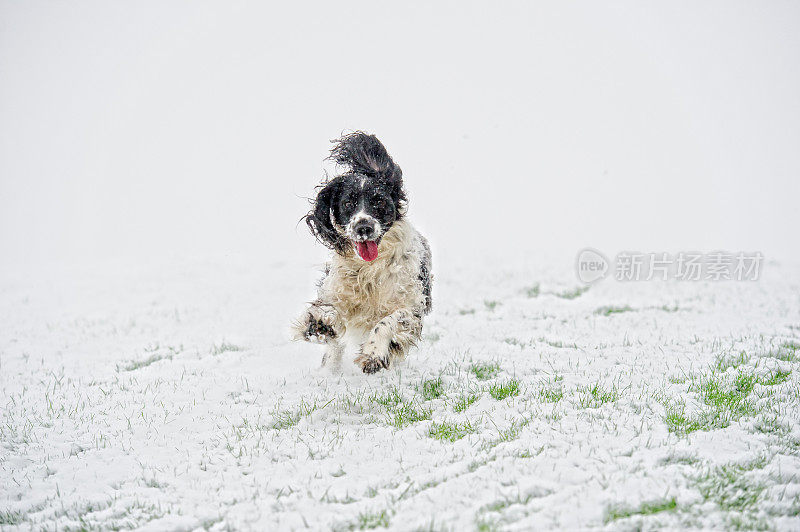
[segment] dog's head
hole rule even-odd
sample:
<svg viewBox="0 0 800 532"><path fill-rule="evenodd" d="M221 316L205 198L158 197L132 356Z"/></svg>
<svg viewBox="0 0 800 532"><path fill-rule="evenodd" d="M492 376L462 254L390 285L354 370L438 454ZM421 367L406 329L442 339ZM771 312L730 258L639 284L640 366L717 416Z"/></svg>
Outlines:
<svg viewBox="0 0 800 532"><path fill-rule="evenodd" d="M341 254L346 254L350 248L354 249L359 257L368 262L376 259L381 238L405 212L406 197L403 186L401 169L393 161L380 141L373 135L356 132L334 141L335 145L331 152L331 158L348 169L346 172L323 184L314 202L314 206L305 219L312 233L322 243Z"/></svg>

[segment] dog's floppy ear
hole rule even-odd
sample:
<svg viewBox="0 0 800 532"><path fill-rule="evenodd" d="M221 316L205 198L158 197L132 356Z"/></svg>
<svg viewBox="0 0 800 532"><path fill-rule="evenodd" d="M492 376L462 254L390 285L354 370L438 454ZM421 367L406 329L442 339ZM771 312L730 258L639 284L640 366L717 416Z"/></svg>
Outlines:
<svg viewBox="0 0 800 532"><path fill-rule="evenodd" d="M337 251L342 251L347 247L347 242L345 238L337 232L333 225L333 203L337 200L341 184L341 179L337 178L325 184L318 194L311 211L305 216L305 220L311 232L315 237L319 241L328 247Z"/></svg>

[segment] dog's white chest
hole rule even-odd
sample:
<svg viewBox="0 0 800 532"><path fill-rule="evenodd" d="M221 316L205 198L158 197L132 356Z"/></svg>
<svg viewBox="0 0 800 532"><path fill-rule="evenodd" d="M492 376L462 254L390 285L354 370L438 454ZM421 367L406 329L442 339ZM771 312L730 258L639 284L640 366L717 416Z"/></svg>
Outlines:
<svg viewBox="0 0 800 532"><path fill-rule="evenodd" d="M378 258L370 263L365 262L353 254L342 257L337 255L332 260L329 273L322 285L322 289L344 320L348 329L368 329L385 316L401 308L416 309L424 305L419 276L420 256L414 245L416 232L410 225L404 222L394 224L381 243Z"/></svg>

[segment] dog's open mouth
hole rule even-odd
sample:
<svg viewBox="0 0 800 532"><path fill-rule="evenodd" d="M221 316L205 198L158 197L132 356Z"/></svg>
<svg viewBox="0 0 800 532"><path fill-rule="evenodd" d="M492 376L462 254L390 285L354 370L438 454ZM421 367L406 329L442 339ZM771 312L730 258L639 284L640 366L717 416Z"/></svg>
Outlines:
<svg viewBox="0 0 800 532"><path fill-rule="evenodd" d="M354 242L356 250L359 256L364 260L370 262L376 259L378 254L378 242L371 240L366 241L358 241Z"/></svg>

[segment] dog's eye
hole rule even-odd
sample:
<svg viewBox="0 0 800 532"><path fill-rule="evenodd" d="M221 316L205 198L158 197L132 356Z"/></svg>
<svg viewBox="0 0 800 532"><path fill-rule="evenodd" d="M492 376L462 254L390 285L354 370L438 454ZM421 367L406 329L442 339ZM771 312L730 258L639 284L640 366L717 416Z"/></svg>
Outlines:
<svg viewBox="0 0 800 532"><path fill-rule="evenodd" d="M381 199L376 202L376 206L379 208L383 208L387 205L386 204L385 200Z"/></svg>
<svg viewBox="0 0 800 532"><path fill-rule="evenodd" d="M353 207L353 202L351 201L346 201L344 205L346 209L352 209Z"/></svg>

